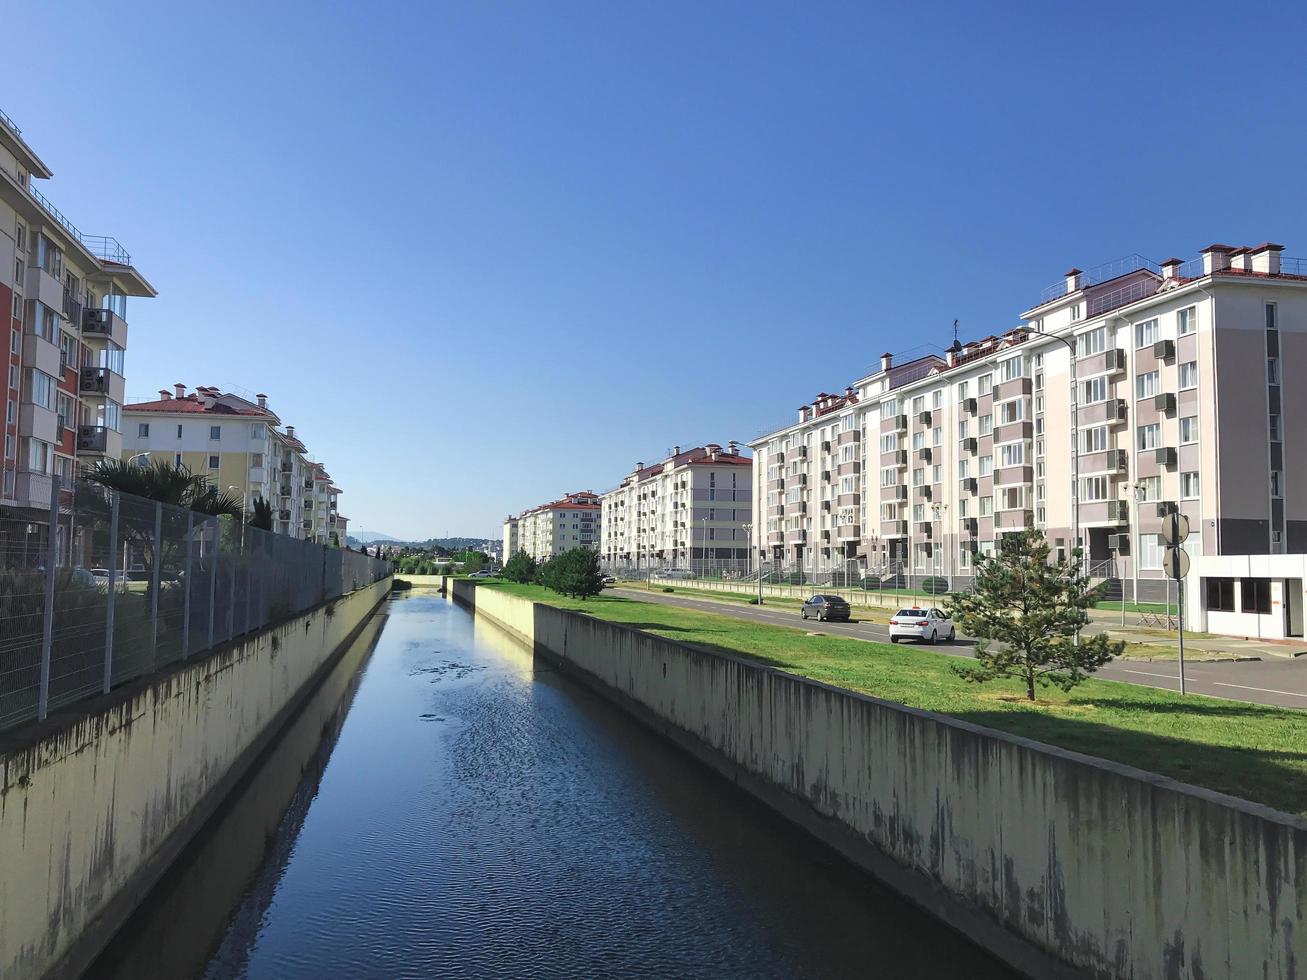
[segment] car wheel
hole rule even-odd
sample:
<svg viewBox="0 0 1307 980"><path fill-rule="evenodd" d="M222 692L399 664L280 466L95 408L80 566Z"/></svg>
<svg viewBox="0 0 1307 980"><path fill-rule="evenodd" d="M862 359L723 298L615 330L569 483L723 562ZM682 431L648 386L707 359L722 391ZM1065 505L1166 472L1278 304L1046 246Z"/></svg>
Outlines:
<svg viewBox="0 0 1307 980"><path fill-rule="evenodd" d="M895 636L891 636L889 641L893 644L897 644L899 642L899 638Z"/></svg>
<svg viewBox="0 0 1307 980"><path fill-rule="evenodd" d="M805 622L808 618L808 614L806 608L801 611L801 617Z"/></svg>
<svg viewBox="0 0 1307 980"><path fill-rule="evenodd" d="M818 623L826 621L826 614L820 610L817 615L817 619Z"/></svg>
<svg viewBox="0 0 1307 980"><path fill-rule="evenodd" d="M930 638L930 642L932 645L938 643L938 634L936 630L932 630Z"/></svg>
<svg viewBox="0 0 1307 980"><path fill-rule="evenodd" d="M955 639L956 635L956 631L955 627L952 627L946 639L947 642L952 643Z"/></svg>

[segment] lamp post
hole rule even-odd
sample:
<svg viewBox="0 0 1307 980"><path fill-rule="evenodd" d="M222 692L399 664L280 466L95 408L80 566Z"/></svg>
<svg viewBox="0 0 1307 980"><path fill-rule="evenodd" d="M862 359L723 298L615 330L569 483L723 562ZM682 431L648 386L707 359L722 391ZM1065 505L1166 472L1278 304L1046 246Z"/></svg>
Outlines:
<svg viewBox="0 0 1307 980"><path fill-rule="evenodd" d="M1131 493L1133 506L1131 533L1134 539L1131 557L1132 583L1132 600L1137 606L1138 600L1138 570L1139 504L1143 499L1146 489L1142 481L1137 481L1126 486ZM1122 625L1124 625L1124 590L1122 590Z"/></svg>
<svg viewBox="0 0 1307 980"><path fill-rule="evenodd" d="M755 571L756 571L758 588L758 605L763 605L762 588L762 546L759 542L758 551L758 556ZM752 534L753 524L750 522L744 522L742 527L749 536L750 544L750 554L753 549L752 542Z"/></svg>
<svg viewBox="0 0 1307 980"><path fill-rule="evenodd" d="M939 552L942 528L941 515L947 511L948 504L942 502L934 502L932 506L935 527L934 562L934 577L938 580L940 568Z"/></svg>
<svg viewBox="0 0 1307 980"><path fill-rule="evenodd" d="M131 465L135 460L150 457L152 453L149 451L143 451L129 456L126 461L126 465Z"/></svg>
<svg viewBox="0 0 1307 980"><path fill-rule="evenodd" d="M701 577L707 572L707 529L708 517L699 518L702 526L701 547L701 568L700 573Z"/></svg>

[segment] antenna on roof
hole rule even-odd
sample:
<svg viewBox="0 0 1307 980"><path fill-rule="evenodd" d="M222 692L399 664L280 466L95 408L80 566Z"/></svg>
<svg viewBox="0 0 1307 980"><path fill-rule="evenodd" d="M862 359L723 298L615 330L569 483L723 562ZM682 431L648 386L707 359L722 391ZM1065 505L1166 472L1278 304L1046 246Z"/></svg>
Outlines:
<svg viewBox="0 0 1307 980"><path fill-rule="evenodd" d="M958 338L959 324L959 320L955 318L953 321L953 342L949 349L950 351L959 352L963 349Z"/></svg>

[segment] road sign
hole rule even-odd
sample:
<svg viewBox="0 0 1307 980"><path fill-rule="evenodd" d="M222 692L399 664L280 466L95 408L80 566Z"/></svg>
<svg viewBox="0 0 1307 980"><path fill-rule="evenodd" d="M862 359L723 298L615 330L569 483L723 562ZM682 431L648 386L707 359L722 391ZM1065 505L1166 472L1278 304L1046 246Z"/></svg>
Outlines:
<svg viewBox="0 0 1307 980"><path fill-rule="evenodd" d="M1190 568L1190 558L1187 552L1178 546L1168 546L1165 550L1163 561L1163 568L1167 576L1178 581L1186 576Z"/></svg>
<svg viewBox="0 0 1307 980"><path fill-rule="evenodd" d="M1190 532L1190 525L1187 517L1177 512L1172 512L1163 518L1161 526L1161 535L1166 545L1177 546L1186 539Z"/></svg>

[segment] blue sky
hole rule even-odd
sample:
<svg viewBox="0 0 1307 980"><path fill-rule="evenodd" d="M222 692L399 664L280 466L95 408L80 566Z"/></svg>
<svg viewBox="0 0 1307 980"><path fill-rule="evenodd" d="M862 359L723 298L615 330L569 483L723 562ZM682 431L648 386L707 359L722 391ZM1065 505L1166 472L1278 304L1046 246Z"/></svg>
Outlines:
<svg viewBox="0 0 1307 980"><path fill-rule="evenodd" d="M1209 242L1282 242L1290 255L1307 255L1305 7L1283 4L1254 15L1227 4L940 5L664 3L262 4L22 4L5 13L6 32L34 39L9 50L0 101L55 172L47 193L85 232L118 236L161 295L131 308L127 392L144 396L175 382L261 389L341 484L352 528L409 536L497 533L502 515L576 489L603 489L673 445L750 438L789 419L799 403L853 380L884 351L947 343L956 317L964 339L1007 327L1071 264L1087 267L1129 253L1191 256Z"/></svg>

